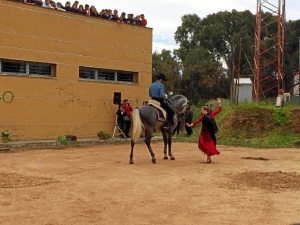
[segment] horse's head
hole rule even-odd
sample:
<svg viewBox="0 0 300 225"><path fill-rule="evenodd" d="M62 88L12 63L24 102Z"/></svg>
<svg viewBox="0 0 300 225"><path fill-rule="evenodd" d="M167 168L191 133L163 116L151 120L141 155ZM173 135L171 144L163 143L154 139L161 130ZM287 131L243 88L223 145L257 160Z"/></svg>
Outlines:
<svg viewBox="0 0 300 225"><path fill-rule="evenodd" d="M187 108L188 101L186 97L182 95L175 95L171 97L170 100L175 108L176 109L176 113L180 115L181 114L183 114L186 110L186 106Z"/></svg>

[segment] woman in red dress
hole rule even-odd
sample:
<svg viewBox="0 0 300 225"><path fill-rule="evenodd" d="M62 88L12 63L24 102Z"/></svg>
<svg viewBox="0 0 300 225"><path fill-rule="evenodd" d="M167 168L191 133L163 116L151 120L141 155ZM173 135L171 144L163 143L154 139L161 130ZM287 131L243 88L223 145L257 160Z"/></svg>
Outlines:
<svg viewBox="0 0 300 225"><path fill-rule="evenodd" d="M211 110L206 106L202 107L200 115L200 117L196 120L190 124L189 123L185 124L189 127L191 127L201 122L202 122L202 127L198 143L198 148L207 155L207 163L211 163L211 156L215 155L219 155L220 153L216 148L216 138L215 133L217 132L217 128L214 122L214 118L222 109L221 103L221 99L217 97L217 101L219 106L218 110L211 112Z"/></svg>

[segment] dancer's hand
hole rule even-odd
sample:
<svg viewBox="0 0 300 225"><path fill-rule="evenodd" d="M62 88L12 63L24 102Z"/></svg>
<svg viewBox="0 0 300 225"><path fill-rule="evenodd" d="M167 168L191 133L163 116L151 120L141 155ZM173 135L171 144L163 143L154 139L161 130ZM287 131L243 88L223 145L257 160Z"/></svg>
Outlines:
<svg viewBox="0 0 300 225"><path fill-rule="evenodd" d="M218 98L216 99L217 103L218 101L219 107L221 107L221 100L222 99Z"/></svg>

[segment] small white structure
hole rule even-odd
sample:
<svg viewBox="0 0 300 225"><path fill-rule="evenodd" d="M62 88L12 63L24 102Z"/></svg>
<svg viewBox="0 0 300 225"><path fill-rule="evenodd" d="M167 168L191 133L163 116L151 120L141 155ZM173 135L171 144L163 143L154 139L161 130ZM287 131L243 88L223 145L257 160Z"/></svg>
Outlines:
<svg viewBox="0 0 300 225"><path fill-rule="evenodd" d="M234 90L235 96L238 100L238 102L252 102L253 97L253 86L252 82L250 78L240 78L238 79L234 79Z"/></svg>
<svg viewBox="0 0 300 225"><path fill-rule="evenodd" d="M300 73L298 70L298 72L294 74L294 85L295 85L293 90L293 94L296 95L300 96L299 95L299 90L300 84L299 86L300 77Z"/></svg>

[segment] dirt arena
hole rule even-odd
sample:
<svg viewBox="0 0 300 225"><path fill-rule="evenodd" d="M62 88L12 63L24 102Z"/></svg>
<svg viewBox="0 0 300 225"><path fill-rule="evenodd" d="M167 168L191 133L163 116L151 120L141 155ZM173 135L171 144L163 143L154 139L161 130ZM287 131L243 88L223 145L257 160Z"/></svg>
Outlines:
<svg viewBox="0 0 300 225"><path fill-rule="evenodd" d="M9 225L80 225L92 224L111 225L145 225L175 225L236 224L255 225L268 224L273 225L300 224L300 149L254 149L219 146L220 155L213 157L212 164L206 164L204 155L198 151L196 143L173 143L173 151L176 161L163 160L162 143L154 143L153 148L156 154L157 164L152 164L150 155L144 144L137 144L134 159L135 164L129 165L130 144L115 145L103 145L87 148L73 148L61 150L31 150L0 154L0 224Z"/></svg>

